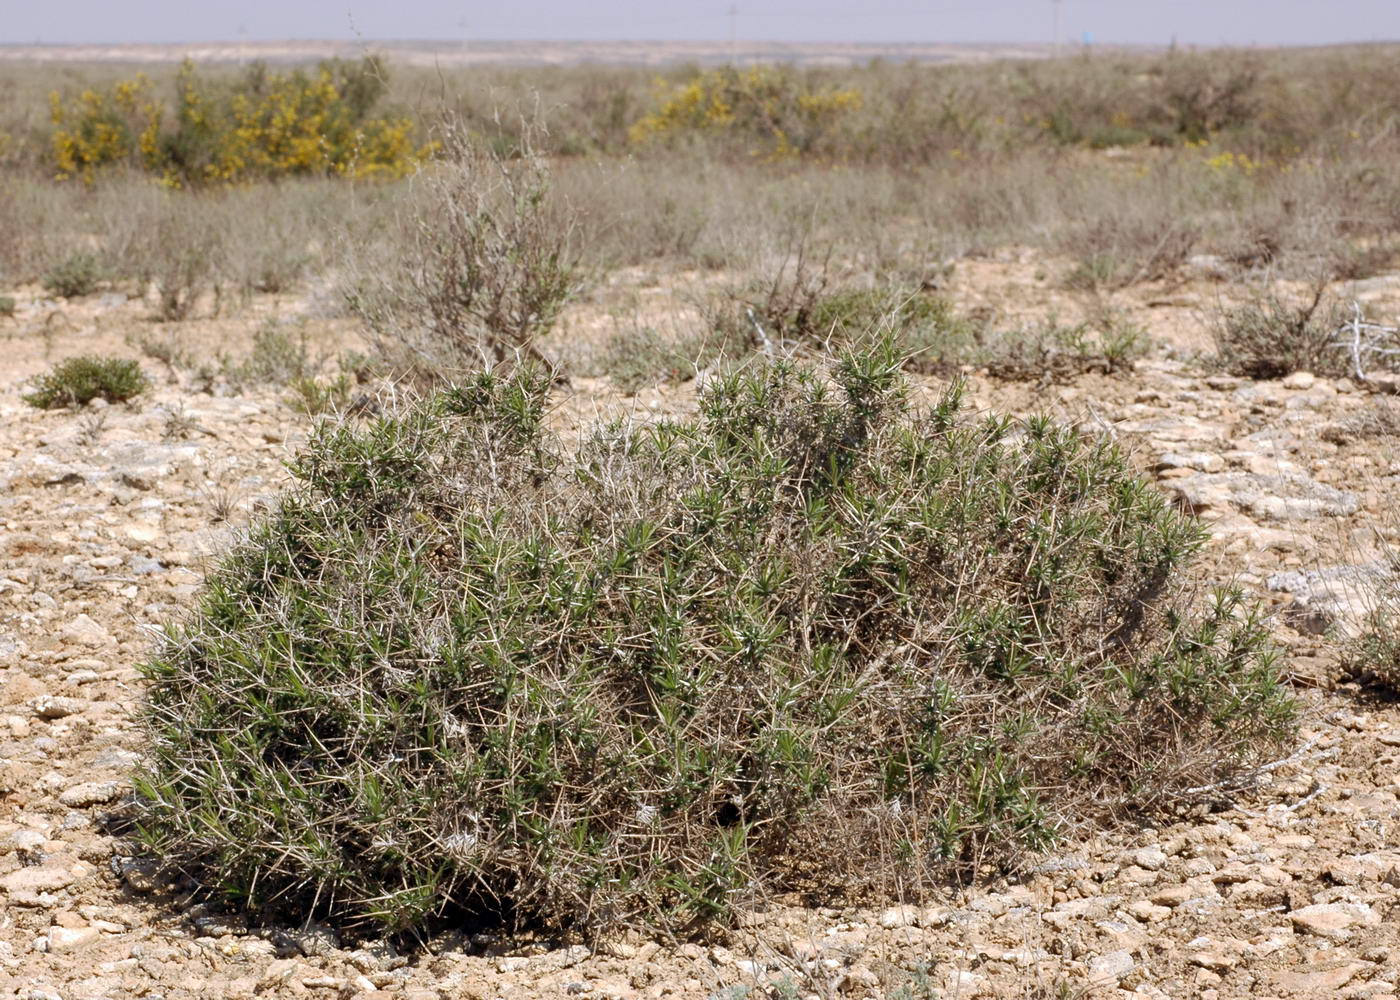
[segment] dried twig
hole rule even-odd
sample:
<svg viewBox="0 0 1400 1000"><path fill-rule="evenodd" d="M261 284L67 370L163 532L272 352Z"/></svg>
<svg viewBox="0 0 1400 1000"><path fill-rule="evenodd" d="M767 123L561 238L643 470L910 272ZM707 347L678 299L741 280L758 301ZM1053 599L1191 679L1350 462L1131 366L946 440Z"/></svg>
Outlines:
<svg viewBox="0 0 1400 1000"><path fill-rule="evenodd" d="M1360 304L1354 300L1351 304L1351 318L1335 331L1332 345L1347 349L1351 357L1353 373L1359 382L1364 383L1370 381L1366 373L1365 359L1400 356L1400 348L1385 345L1396 343L1395 337L1400 334L1400 327L1388 326L1364 321Z"/></svg>

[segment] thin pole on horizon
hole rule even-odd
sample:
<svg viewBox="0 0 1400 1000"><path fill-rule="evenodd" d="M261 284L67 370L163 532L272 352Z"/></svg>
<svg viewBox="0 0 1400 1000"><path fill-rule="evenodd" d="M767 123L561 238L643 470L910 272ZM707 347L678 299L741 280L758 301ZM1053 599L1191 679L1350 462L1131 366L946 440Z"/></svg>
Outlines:
<svg viewBox="0 0 1400 1000"><path fill-rule="evenodd" d="M737 64L737 24L738 10L737 5L731 4L727 12L729 24L729 40L730 62L731 68Z"/></svg>

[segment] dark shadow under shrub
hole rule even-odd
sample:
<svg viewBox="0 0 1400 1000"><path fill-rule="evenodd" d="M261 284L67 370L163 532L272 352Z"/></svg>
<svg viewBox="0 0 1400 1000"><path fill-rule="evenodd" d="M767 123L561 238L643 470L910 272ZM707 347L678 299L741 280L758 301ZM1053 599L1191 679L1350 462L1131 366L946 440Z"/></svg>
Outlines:
<svg viewBox="0 0 1400 1000"><path fill-rule="evenodd" d="M140 841L242 906L276 916L328 915L346 926L415 931L464 908L587 934L633 923L674 926L720 918L752 892L797 887L911 894L988 862L1006 863L1086 821L1178 801L1182 791L1245 767L1290 732L1293 706L1276 679L1261 620L1230 593L1195 607L1173 582L1203 533L1131 472L1116 449L1048 422L964 415L957 385L927 411L910 405L893 351L850 354L828 371L761 363L710 381L697 419L605 428L571 451L543 431L548 377L480 374L413 410L358 426L323 424L292 467L298 483L210 575L196 609L147 664L149 765L137 779Z"/></svg>

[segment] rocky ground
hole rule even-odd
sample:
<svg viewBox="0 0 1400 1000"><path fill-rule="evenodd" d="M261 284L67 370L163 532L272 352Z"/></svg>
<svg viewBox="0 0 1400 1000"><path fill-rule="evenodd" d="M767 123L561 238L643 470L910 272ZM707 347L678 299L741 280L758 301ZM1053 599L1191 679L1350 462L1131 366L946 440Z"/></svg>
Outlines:
<svg viewBox="0 0 1400 1000"><path fill-rule="evenodd" d="M138 404L43 413L21 405L18 382L66 353L123 348L122 329L145 322L138 307L117 301L94 306L45 337L45 305L24 297L0 363L0 935L0 995L38 998L217 997L253 996L475 998L548 996L730 998L746 996L891 997L1013 996L1386 998L1396 993L1400 961L1400 709L1341 677L1336 635L1356 620L1383 573L1400 475L1400 419L1383 399L1350 382L1302 375L1258 384L1212 374L1162 349L1125 377L1090 375L1052 386L973 379L980 404L1019 411L1042 407L1120 439L1165 488L1209 523L1214 538L1201 572L1208 581L1235 580L1269 603L1306 716L1298 746L1243 790L1202 790L1202 808L1167 825L1120 830L1035 860L1023 878L953 893L933 906L811 911L775 901L720 938L697 943L626 938L599 950L449 933L413 957L379 946L344 948L327 928L254 928L190 902L180 885L125 855L112 821L141 745L133 715L142 693L136 667L156 630L196 593L204 562L282 478L281 463L308 428L276 389L212 396L171 375ZM687 388L649 392L629 406L685 408L692 398ZM592 408L595 384L577 379L563 412L580 417ZM1177 303L1163 341L1191 326L1192 306ZM227 329L208 325L195 343L226 342Z"/></svg>

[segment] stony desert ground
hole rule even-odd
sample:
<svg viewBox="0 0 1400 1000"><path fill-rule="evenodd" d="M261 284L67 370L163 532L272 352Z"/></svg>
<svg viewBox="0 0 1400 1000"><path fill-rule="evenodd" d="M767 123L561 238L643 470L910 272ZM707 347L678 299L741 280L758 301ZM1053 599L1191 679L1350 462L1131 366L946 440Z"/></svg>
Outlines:
<svg viewBox="0 0 1400 1000"><path fill-rule="evenodd" d="M440 935L422 952L402 956L386 945L344 946L327 927L256 927L192 901L186 887L126 855L115 818L142 743L133 717L143 693L137 667L156 629L192 600L204 568L284 477L283 464L310 428L278 388L232 391L143 360L157 387L134 403L42 412L21 404L22 384L54 360L79 352L138 356L126 339L134 330L179 336L191 352L237 351L267 316L304 317L315 349L330 352L355 341L347 321L321 317L316 298L264 297L231 318L154 326L149 304L114 293L58 303L36 286L18 289L16 314L0 323L0 996L33 998L402 997L411 1000L577 996L606 998L877 997L1393 997L1400 966L1400 708L1343 675L1336 637L1363 609L1394 528L1400 456L1391 401L1373 386L1303 373L1260 383L1208 372L1197 358L1208 346L1203 310L1232 291L1203 274L1171 286L1132 286L1116 302L1153 335L1154 347L1131 373L1012 383L969 372L978 406L1023 413L1041 409L1121 441L1146 473L1211 526L1204 582L1235 580L1268 604L1304 714L1299 744L1240 788L1203 789L1195 812L1064 844L1014 878L950 891L934 905L807 910L780 899L742 916L737 928L692 941L624 937L596 948L465 932ZM950 278L957 301L1028 312L1058 305L1033 276L1045 263L1026 250L958 264ZM621 396L602 381L578 378L559 390L557 422L576 425L601 412L684 412L695 400L689 384ZM571 308L553 345L577 350L605 324L607 294L640 295L657 310L677 309L670 284L628 274ZM1337 288L1383 316L1400 305L1400 273Z"/></svg>

